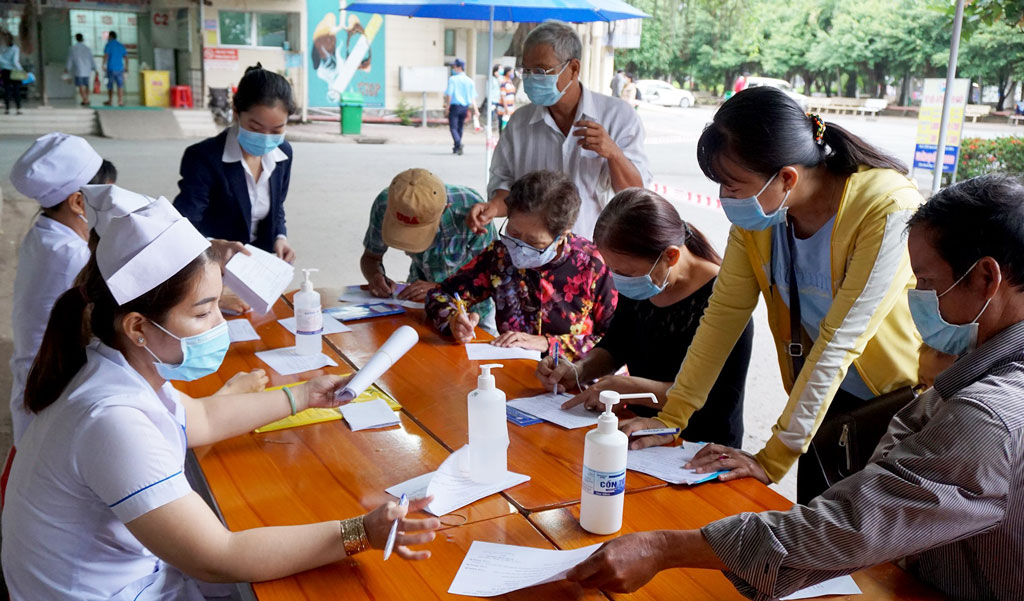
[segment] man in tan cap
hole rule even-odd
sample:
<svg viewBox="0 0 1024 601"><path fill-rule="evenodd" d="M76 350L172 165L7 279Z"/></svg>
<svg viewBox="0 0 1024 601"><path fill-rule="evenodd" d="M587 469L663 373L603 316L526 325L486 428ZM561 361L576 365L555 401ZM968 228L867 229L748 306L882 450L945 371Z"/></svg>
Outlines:
<svg viewBox="0 0 1024 601"><path fill-rule="evenodd" d="M364 252L360 260L360 268L369 285L371 293L379 297L396 296L402 300L423 301L428 291L451 275L489 246L497 237L493 224L489 224L485 234L478 237L469 230L464 219L472 205L483 201L478 192L468 187L446 184L426 169L409 169L398 174L387 189L381 191L373 202L369 224L364 240ZM399 291L399 286L386 275L382 258L390 247L405 251L411 260L407 287ZM491 313L490 300L488 306L475 309Z"/></svg>

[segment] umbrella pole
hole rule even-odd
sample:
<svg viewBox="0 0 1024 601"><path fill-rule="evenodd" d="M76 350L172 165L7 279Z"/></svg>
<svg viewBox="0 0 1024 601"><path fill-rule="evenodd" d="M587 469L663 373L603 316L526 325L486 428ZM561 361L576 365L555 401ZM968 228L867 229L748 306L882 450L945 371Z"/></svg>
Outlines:
<svg viewBox="0 0 1024 601"><path fill-rule="evenodd" d="M933 195L938 192L940 188L943 168L948 127L950 118L952 98L958 58L958 54L964 8L964 0L957 0L954 19L949 61L946 80L939 135L936 151L932 187L931 191Z"/></svg>
<svg viewBox="0 0 1024 601"><path fill-rule="evenodd" d="M490 98L491 90L491 82L493 63L494 10L493 3L490 8L488 51L486 90L486 97L485 108L487 112L486 119L485 168L485 188L489 178L489 171L492 153L492 110L494 99Z"/></svg>

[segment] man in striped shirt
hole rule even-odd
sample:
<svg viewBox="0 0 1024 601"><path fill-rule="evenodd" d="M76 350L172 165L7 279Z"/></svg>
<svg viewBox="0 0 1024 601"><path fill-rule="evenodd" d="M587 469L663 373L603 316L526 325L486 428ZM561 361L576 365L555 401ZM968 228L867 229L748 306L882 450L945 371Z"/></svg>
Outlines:
<svg viewBox="0 0 1024 601"><path fill-rule="evenodd" d="M927 345L960 358L936 378L934 386L898 413L866 469L836 484L805 506L798 505L785 512L745 513L714 522L699 530L639 532L610 541L567 575L570 580L612 591L632 591L642 586L663 568L690 567L722 570L743 595L760 600L775 599L805 587L884 562L904 559L910 571L952 599L1021 599L1024 583L1024 433L1024 181L1004 176L983 176L949 187L930 199L910 220L909 249L918 287L910 297L913 318Z"/></svg>

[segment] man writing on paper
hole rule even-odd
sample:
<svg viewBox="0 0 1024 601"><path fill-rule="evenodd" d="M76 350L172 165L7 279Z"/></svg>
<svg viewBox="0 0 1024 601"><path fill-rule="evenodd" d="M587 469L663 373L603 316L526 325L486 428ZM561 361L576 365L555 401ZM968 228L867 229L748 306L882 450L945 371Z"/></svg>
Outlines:
<svg viewBox="0 0 1024 601"><path fill-rule="evenodd" d="M544 169L566 173L577 187L582 203L572 233L591 240L598 215L614 193L630 187L645 187L651 180L644 148L644 128L635 110L621 100L588 90L580 82L582 41L571 25L557 21L547 21L536 27L525 39L523 57L523 85L531 103L513 114L495 150L488 186L489 202L476 205L469 214L468 223L478 234L493 218L507 215L505 201L513 182L533 171Z"/></svg>
<svg viewBox="0 0 1024 601"><path fill-rule="evenodd" d="M395 176L388 188L380 192L373 202L369 223L363 242L364 252L360 259L360 268L374 296L384 298L395 296L397 284L386 276L382 258L390 247L404 251L411 261L407 287L397 294L397 299L423 302L428 292L453 274L488 247L498 237L493 224L485 225L484 235L475 235L466 224L466 217L473 206L484 201L477 191L465 186L446 184L426 169L409 169ZM489 323L493 324L493 302L489 299L470 308Z"/></svg>
<svg viewBox="0 0 1024 601"><path fill-rule="evenodd" d="M910 571L951 599L1017 600L1024 589L1024 485L1024 227L1024 181L991 174L956 184L934 195L910 220L908 245L917 288L908 292L912 317L926 344L959 359L935 378L934 386L897 413L866 468L832 486L808 505L798 505L785 512L745 513L716 521L699 530L641 532L614 539L569 573L568 579L608 590L631 591L642 586L664 568L692 567L722 570L743 595L760 600L775 599L811 585L874 565L904 558Z"/></svg>

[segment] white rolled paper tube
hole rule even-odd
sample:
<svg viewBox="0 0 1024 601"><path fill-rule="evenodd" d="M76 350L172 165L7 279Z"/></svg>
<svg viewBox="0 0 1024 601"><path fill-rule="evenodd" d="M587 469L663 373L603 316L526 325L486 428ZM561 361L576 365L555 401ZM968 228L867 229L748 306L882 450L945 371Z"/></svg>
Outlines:
<svg viewBox="0 0 1024 601"><path fill-rule="evenodd" d="M418 333L411 326L400 326L371 358L363 368L359 370L342 390L337 393L337 399L343 402L352 401L361 394L419 341Z"/></svg>

